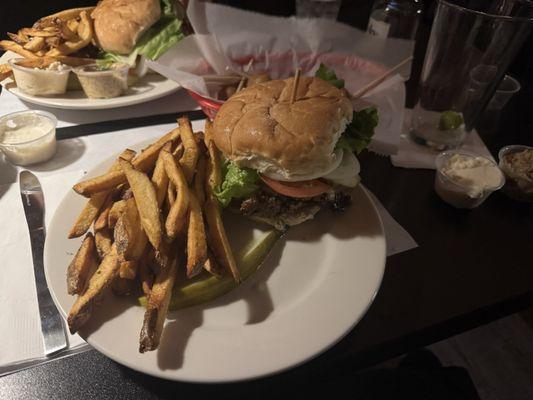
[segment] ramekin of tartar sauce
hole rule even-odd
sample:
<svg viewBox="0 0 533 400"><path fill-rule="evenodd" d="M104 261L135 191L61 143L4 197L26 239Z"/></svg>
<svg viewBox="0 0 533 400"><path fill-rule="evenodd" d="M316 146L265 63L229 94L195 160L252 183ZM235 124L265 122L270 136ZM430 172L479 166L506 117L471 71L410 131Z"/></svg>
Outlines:
<svg viewBox="0 0 533 400"><path fill-rule="evenodd" d="M98 99L101 98L111 98L120 96L127 90L128 86L127 82L128 76L129 66L125 64L117 63L107 67L102 67L96 64L92 64L78 67L73 70L77 76L86 95L90 98Z"/></svg>
<svg viewBox="0 0 533 400"><path fill-rule="evenodd" d="M502 172L494 162L488 158L469 152L459 150L442 152L438 155L436 161L435 190L442 200L457 208L463 208L470 209L479 206L493 192L501 188L505 182L505 178Z"/></svg>
<svg viewBox="0 0 533 400"><path fill-rule="evenodd" d="M27 94L39 96L63 94L66 92L69 75L72 68L59 62L55 62L44 68L31 68L22 66L17 64L22 58L13 58L8 61L12 68L16 84L19 89Z"/></svg>
<svg viewBox="0 0 533 400"><path fill-rule="evenodd" d="M53 157L56 151L56 133L57 119L53 114L43 111L31 110L13 113L0 117L0 148L10 162L14 164L23 166L46 161Z"/></svg>

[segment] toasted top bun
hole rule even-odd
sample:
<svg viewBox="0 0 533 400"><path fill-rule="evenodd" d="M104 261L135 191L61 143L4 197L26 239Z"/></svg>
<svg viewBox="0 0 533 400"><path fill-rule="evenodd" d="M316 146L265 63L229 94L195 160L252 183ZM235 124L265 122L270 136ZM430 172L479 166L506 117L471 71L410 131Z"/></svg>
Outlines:
<svg viewBox="0 0 533 400"><path fill-rule="evenodd" d="M94 20L94 26L96 39L99 46L106 51L125 55L131 53L141 35L157 21L158 21L161 15L161 11L160 0L100 0L91 15Z"/></svg>
<svg viewBox="0 0 533 400"><path fill-rule="evenodd" d="M257 84L241 91L224 103L218 112L213 125L213 139L217 147L231 160L240 166L252 168L275 179L289 181L305 180L322 176L337 167L343 152L334 152L334 148L339 138L352 118L353 111L351 103L343 91L318 78L301 77L298 86L296 100L290 105L290 99L295 79L275 80Z"/></svg>

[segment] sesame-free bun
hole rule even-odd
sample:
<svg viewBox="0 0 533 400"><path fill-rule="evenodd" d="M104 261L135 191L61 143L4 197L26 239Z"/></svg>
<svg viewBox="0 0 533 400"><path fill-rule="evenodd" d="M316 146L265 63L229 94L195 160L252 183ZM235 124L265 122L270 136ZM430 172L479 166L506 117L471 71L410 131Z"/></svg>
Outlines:
<svg viewBox="0 0 533 400"><path fill-rule="evenodd" d="M100 48L106 51L126 55L131 53L141 35L157 21L159 20L161 13L160 0L101 0L93 11L91 15L94 20L94 25L96 40Z"/></svg>
<svg viewBox="0 0 533 400"><path fill-rule="evenodd" d="M338 152L334 152L334 148L340 136L352 118L353 109L351 103L344 92L318 78L300 77L296 99L291 105L290 100L295 78L270 81L254 85L239 92L226 101L219 110L213 124L213 141L226 157L242 167L249 167L275 179L290 181L305 180L322 176L336 167L340 161Z"/></svg>

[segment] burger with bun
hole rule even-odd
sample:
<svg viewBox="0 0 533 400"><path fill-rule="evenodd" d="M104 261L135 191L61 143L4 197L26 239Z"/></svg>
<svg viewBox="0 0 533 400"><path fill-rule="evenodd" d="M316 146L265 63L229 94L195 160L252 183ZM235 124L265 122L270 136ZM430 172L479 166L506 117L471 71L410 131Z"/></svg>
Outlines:
<svg viewBox="0 0 533 400"><path fill-rule="evenodd" d="M98 62L102 65L118 62L125 63L134 66L138 60L144 57L151 60L155 60L185 36L183 22L185 15L184 9L178 0L100 0L91 14L94 24L95 37L97 46L101 49Z"/></svg>
<svg viewBox="0 0 533 400"><path fill-rule="evenodd" d="M225 158L223 175L224 180L216 194L221 205L236 210L252 219L268 223L279 229L298 224L310 219L323 208L328 208L336 212L342 212L351 202L350 190L358 184L360 167L356 155L368 145L377 122L377 111L374 107L355 112L345 91L329 83L330 80L338 86L344 83L322 65L317 74L327 78L303 77L298 82L294 101L290 101L296 78L269 81L251 86L233 95L222 105L213 123L212 139Z"/></svg>

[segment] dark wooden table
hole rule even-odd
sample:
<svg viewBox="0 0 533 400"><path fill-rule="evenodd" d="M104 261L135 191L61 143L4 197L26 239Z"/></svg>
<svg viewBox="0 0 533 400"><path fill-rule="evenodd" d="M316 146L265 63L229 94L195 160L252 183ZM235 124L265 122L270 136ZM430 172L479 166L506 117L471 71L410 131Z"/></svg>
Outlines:
<svg viewBox="0 0 533 400"><path fill-rule="evenodd" d="M442 202L433 191L434 171L393 168L389 159L365 152L361 157L363 182L381 201L398 222L408 230L419 244L418 248L388 258L383 283L375 301L362 321L339 343L322 355L302 366L272 377L242 383L222 385L199 385L169 382L138 373L114 362L93 350L0 378L0 399L140 398L168 398L204 395L225 398L247 397L293 391L298 394L312 382L316 384L350 374L360 369L472 328L533 305L533 267L529 251L533 229L533 206L512 201L500 193L495 193L479 208L469 211L456 210ZM175 114L58 129L58 136L64 138L173 121ZM515 142L516 138L508 134L503 137L499 134L487 139L496 146ZM509 121L519 122L514 116L516 103L502 122L508 128ZM200 112L192 112L191 118L200 118ZM517 127L514 132L521 134Z"/></svg>
<svg viewBox="0 0 533 400"><path fill-rule="evenodd" d="M411 233L420 246L416 249L388 258L383 283L374 303L359 324L339 343L325 353L302 366L272 377L243 383L220 385L200 385L165 381L142 374L120 365L93 350L0 378L0 399L78 399L129 399L133 398L154 399L200 397L221 398L270 398L282 394L301 395L324 383L351 378L357 370L435 342L507 315L533 306L533 263L530 256L531 237L533 230L533 206L512 201L500 193L494 193L480 208L470 211L459 211L443 203L433 191L434 171L394 168L388 159L365 152L361 157L363 182L381 201L397 221ZM533 90L530 52L524 50L512 69L522 83L522 92L508 104L497 133L483 137L493 154L505 144L533 144L533 119L530 107L533 102ZM175 115L165 115L58 129L59 136L65 138L175 121ZM408 84L408 105L413 106L415 99L415 87L420 71L431 20L423 22L420 30L412 79ZM350 12L360 2L346 1L344 16L354 15ZM533 48L532 40L526 48Z"/></svg>

